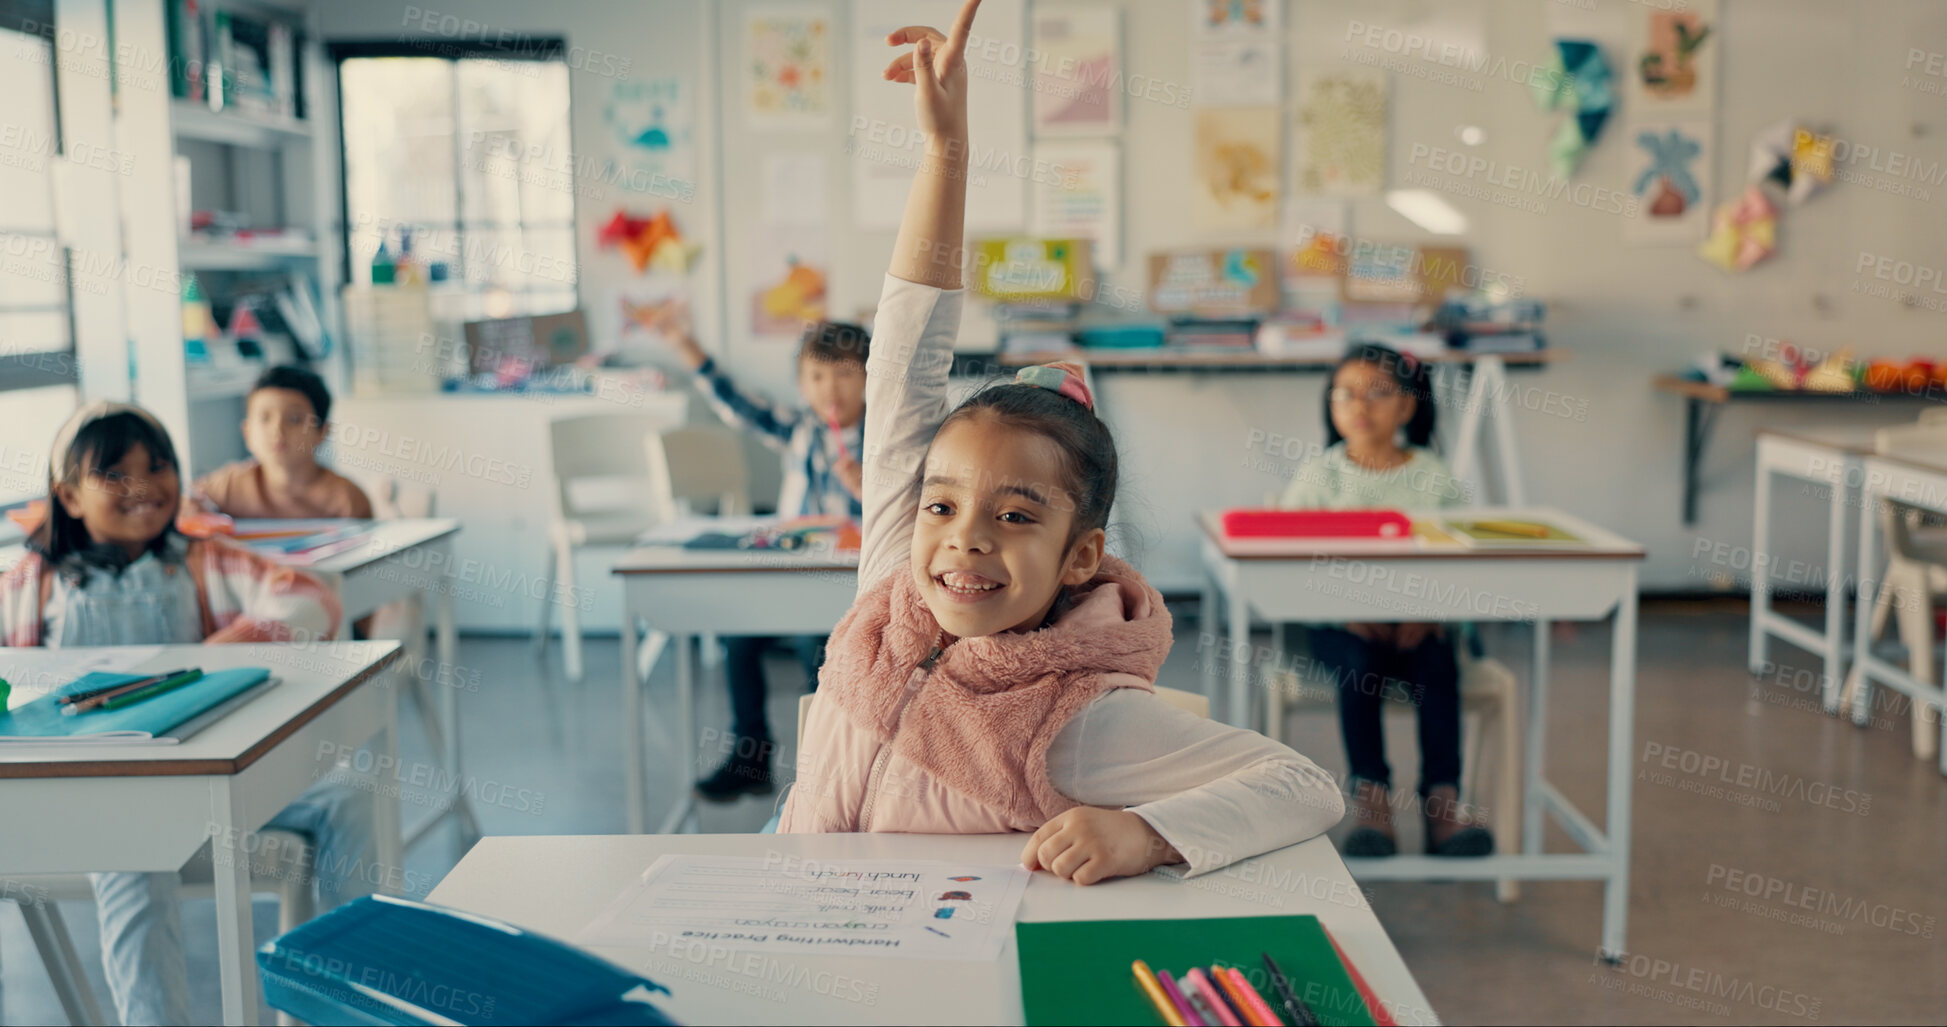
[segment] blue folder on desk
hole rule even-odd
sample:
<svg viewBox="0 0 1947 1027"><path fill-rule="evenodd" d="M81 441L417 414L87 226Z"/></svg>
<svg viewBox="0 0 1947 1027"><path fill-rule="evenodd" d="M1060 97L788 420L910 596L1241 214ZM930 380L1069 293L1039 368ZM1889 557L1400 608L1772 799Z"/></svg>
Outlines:
<svg viewBox="0 0 1947 1027"><path fill-rule="evenodd" d="M262 666L212 671L192 683L114 710L98 709L70 716L63 714L57 699L70 694L141 680L151 675L92 672L11 712L0 713L0 744L64 742L141 744L171 743L188 737L248 698L251 692L270 681L270 671Z"/></svg>
<svg viewBox="0 0 1947 1027"><path fill-rule="evenodd" d="M652 999L668 989L574 947L492 919L402 899L372 895L344 905L289 932L262 947L256 955L268 1004L307 1023L371 1025L492 1024L634 1025L649 1027L673 1024Z"/></svg>

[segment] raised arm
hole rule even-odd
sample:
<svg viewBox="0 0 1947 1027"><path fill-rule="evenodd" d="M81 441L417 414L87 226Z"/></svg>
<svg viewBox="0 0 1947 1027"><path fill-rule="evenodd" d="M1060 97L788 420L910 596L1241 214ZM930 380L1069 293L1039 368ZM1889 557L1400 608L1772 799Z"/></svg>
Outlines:
<svg viewBox="0 0 1947 1027"><path fill-rule="evenodd" d="M918 121L929 142L913 181L875 321L866 392L866 418L862 457L864 486L860 586L862 591L888 572L900 569L908 558L923 460L935 432L947 413L946 387L961 310L967 147L967 77L963 55L979 0L967 0L948 36L924 25L904 27L887 36L890 46L915 45L884 70L886 80L913 84Z"/></svg>

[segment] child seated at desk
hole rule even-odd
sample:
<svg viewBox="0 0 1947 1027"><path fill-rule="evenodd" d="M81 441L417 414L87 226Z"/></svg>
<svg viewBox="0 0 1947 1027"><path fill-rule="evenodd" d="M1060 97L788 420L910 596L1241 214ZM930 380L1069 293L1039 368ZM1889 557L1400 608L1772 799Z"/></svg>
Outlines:
<svg viewBox="0 0 1947 1027"><path fill-rule="evenodd" d="M861 466L856 456L862 443L865 369L870 345L869 333L855 323L815 322L805 328L796 358L801 407L783 411L739 389L677 319L659 326L697 375L696 382L718 415L727 425L752 432L783 457L784 479L777 510L782 517L840 513L855 520L861 516ZM766 689L761 654L771 643L786 643L796 649L814 689L826 641L817 635L786 639L757 636L725 637L725 677L732 707L734 748L718 769L695 784L695 794L708 801L727 802L745 794L772 793L772 742L765 705Z"/></svg>
<svg viewBox="0 0 1947 1027"><path fill-rule="evenodd" d="M901 28L887 42L917 44L885 71L886 78L914 84L920 124L929 142L911 190L879 308L876 343L868 369L861 593L834 633L779 830L787 832L1031 833L1022 863L1086 885L1182 862L1194 875L1316 836L1338 821L1344 802L1331 778L1304 757L1263 735L1203 719L1156 697L1154 682L1172 643L1171 619L1160 595L1132 566L1104 552L1105 528L1117 485L1117 450L1076 367L1056 364L1023 370L1015 382L987 388L949 413L946 384L964 292L961 283L968 148L964 52L979 0L967 0L949 38L930 28Z"/></svg>
<svg viewBox="0 0 1947 1027"><path fill-rule="evenodd" d="M337 599L319 579L222 541L189 541L173 529L179 500L179 466L166 430L149 413L132 405L100 401L85 406L58 432L51 455L48 512L29 538L27 555L0 579L0 638L5 645L58 647L190 643L268 642L330 637L341 615ZM190 1020L176 873L99 873L93 875L106 976L123 1024L188 1024ZM320 781L266 825L309 835L314 840L320 912L373 891L368 875L376 857L370 794Z"/></svg>
<svg viewBox="0 0 1947 1027"><path fill-rule="evenodd" d="M1421 776L1418 792L1424 806L1427 852L1434 855L1479 856L1492 852L1492 834L1469 818L1459 803L1460 759L1459 672L1453 640L1444 626L1424 623L1351 623L1341 627L1317 626L1309 633L1314 664L1331 670L1338 687L1341 729L1350 764L1356 825L1343 844L1345 855L1386 857L1397 852L1391 816L1389 766L1385 760L1382 715L1387 680L1409 681L1418 701ZM1458 504L1462 495L1453 476L1428 447L1434 431L1436 410L1425 363L1378 344L1359 344L1344 357L1326 384L1326 453L1300 469L1278 505L1298 509L1422 509Z"/></svg>
<svg viewBox="0 0 1947 1027"><path fill-rule="evenodd" d="M246 415L241 427L251 459L229 464L197 480L184 501L186 509L209 509L236 518L372 518L373 506L359 485L317 463L316 450L328 436L331 397L321 378L307 369L289 365L270 368L258 378L246 400Z"/></svg>

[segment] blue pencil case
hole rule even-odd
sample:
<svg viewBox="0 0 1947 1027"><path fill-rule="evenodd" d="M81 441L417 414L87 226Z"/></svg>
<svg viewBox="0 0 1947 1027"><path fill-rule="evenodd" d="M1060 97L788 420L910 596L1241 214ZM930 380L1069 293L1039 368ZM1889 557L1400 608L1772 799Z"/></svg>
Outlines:
<svg viewBox="0 0 1947 1027"><path fill-rule="evenodd" d="M267 943L256 953L266 999L272 1007L308 1023L368 1025L498 1024L631 1025L658 1027L675 1023L653 1001L668 989L577 948L492 919L404 899L373 895L350 902Z"/></svg>

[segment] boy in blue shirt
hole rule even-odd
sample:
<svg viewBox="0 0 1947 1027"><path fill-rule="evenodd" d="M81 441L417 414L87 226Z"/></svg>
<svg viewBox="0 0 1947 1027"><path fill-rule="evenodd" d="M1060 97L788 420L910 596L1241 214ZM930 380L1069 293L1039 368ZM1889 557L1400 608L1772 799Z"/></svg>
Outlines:
<svg viewBox="0 0 1947 1027"><path fill-rule="evenodd" d="M861 326L842 322L814 322L805 328L798 351L799 408L781 409L740 389L681 325L664 331L685 362L696 372L696 383L724 423L753 433L782 456L784 476L777 512L784 517L837 514L861 519L862 467L857 458L863 441L865 369L871 339ZM732 708L734 748L720 768L695 784L698 797L724 803L746 794L768 794L773 790L771 760L774 747L766 715L762 652L771 643L784 642L797 649L815 689L817 667L822 663L824 638L816 636L782 639L757 635L725 638L725 667Z"/></svg>

